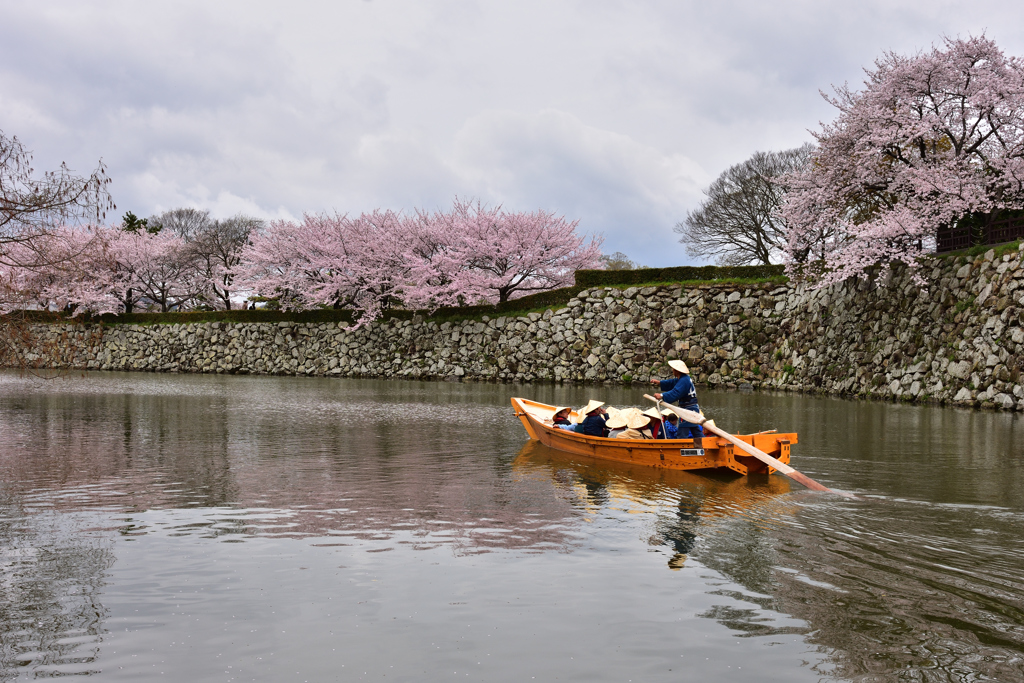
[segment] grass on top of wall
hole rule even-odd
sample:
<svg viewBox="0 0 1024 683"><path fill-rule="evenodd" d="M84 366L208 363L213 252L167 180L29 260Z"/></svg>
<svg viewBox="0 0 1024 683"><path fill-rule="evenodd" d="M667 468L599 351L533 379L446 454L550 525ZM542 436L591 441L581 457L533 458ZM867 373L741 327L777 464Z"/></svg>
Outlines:
<svg viewBox="0 0 1024 683"><path fill-rule="evenodd" d="M686 283L690 282L717 283L729 280L761 279L785 276L785 267L781 265L757 265L753 266L686 266L666 268L644 268L632 270L581 270L576 272L575 281L578 286L615 286L619 285L640 286L648 286L652 283Z"/></svg>
<svg viewBox="0 0 1024 683"><path fill-rule="evenodd" d="M496 312L495 307L484 306L447 309L441 309L432 316L424 315L425 319L439 323L470 320L480 320L484 318L505 317L516 318L526 316L532 313L542 313L548 310L556 311L567 307L568 301L581 291L597 288L601 289L608 288L623 290L633 287L696 287L704 285L737 285L754 286L766 284L780 285L788 282L788 278L781 276L769 278L732 278L709 281L705 280L650 282L631 284L606 285L597 287L576 287L563 290L552 290L551 293L572 290L572 295L566 296L563 302L526 308L521 306L526 298L514 300L508 304L520 304L520 307L511 306ZM413 313L403 312L395 312L405 318L406 313L410 318Z"/></svg>
<svg viewBox="0 0 1024 683"><path fill-rule="evenodd" d="M607 280L537 293L499 304L439 308L433 312L425 311L391 310L385 312L383 318L405 320L418 316L431 321L479 320L485 317L521 317L530 313L565 307L579 292L597 287L609 287L620 289L661 286L694 287L705 285L739 285L784 284L787 280L779 267L709 268L645 269L641 271L581 271L577 273L578 282L580 273L624 273L647 272L653 275L691 274L696 273L723 276L691 279L662 278L639 281L633 276L585 277L587 281L600 279ZM59 324L74 323L88 323L108 325L130 324L137 325L225 322L232 323L335 323L349 325L353 324L353 316L350 310L326 308L306 311L254 310L207 311L185 311L162 313L143 313L70 316L62 312L40 311L23 311L16 313L27 321Z"/></svg>
<svg viewBox="0 0 1024 683"><path fill-rule="evenodd" d="M703 286L738 285L749 285L753 286L765 284L785 284L789 282L789 278L783 275L757 278L756 277L746 278L737 277L712 280L696 280L649 282L634 285L630 284L606 285L616 289L623 290L633 287L643 288L648 287L680 287L693 288Z"/></svg>
<svg viewBox="0 0 1024 683"><path fill-rule="evenodd" d="M938 254L934 254L935 257L944 259L952 257L975 257L983 254L992 249L997 257L1009 253L1018 251L1021 244L1021 240L996 245L979 245L965 249Z"/></svg>
<svg viewBox="0 0 1024 683"><path fill-rule="evenodd" d="M96 323L108 325L127 324L143 325L152 324L179 324L217 322L256 323L297 322L309 323L336 322L351 323L352 317L350 310L321 309L309 311L282 311L256 310L205 311L147 312L125 314L109 314L97 315L83 314L75 317L62 312L42 311L20 311L15 314L30 322L67 323Z"/></svg>

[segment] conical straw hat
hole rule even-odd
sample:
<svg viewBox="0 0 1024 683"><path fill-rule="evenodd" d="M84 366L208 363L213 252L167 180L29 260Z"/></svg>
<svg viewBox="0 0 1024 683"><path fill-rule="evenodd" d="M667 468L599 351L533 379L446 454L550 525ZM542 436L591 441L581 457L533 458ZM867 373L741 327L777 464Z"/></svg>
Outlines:
<svg viewBox="0 0 1024 683"><path fill-rule="evenodd" d="M637 411L629 416L628 427L631 429L640 429L647 426L650 422L650 417Z"/></svg>
<svg viewBox="0 0 1024 683"><path fill-rule="evenodd" d="M635 416L639 415L640 413L639 409L635 407L630 407L618 411L615 416L614 425L612 428L612 421L610 418L606 424L609 428L620 429L629 426L630 420L635 420Z"/></svg>
<svg viewBox="0 0 1024 683"><path fill-rule="evenodd" d="M676 359L674 360L669 360L668 363L669 367L680 372L684 374L691 374L686 364L681 360Z"/></svg>
<svg viewBox="0 0 1024 683"><path fill-rule="evenodd" d="M606 421L606 427L610 429L620 429L626 427L628 423L628 417L624 411L619 411Z"/></svg>
<svg viewBox="0 0 1024 683"><path fill-rule="evenodd" d="M596 401L597 400L592 400L581 410L581 414L585 415L589 415L590 413L604 405L604 402Z"/></svg>

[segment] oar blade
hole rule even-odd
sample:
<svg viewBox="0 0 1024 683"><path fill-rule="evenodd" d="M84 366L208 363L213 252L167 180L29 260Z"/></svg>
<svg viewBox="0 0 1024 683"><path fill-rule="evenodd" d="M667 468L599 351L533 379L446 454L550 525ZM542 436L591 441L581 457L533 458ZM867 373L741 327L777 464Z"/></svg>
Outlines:
<svg viewBox="0 0 1024 683"><path fill-rule="evenodd" d="M785 474L790 478L798 482L809 489L818 491L829 492L833 492L832 490L803 474L795 470Z"/></svg>

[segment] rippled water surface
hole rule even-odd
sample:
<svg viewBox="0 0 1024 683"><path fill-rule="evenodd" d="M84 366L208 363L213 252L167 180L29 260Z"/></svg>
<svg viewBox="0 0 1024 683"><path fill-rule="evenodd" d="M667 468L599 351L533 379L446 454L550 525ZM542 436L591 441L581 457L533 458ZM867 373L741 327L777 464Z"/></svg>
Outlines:
<svg viewBox="0 0 1024 683"><path fill-rule="evenodd" d="M742 478L666 472L591 461L530 444L508 401L519 394L550 403L580 405L593 396L623 406L641 401L639 389L96 373L48 381L0 372L0 681L89 674L98 680L280 681L433 680L531 681L1024 681L1023 421L1012 415L783 395L702 392L702 406L725 429L799 431L793 465L827 485L858 494L856 500L809 492L779 476Z"/></svg>

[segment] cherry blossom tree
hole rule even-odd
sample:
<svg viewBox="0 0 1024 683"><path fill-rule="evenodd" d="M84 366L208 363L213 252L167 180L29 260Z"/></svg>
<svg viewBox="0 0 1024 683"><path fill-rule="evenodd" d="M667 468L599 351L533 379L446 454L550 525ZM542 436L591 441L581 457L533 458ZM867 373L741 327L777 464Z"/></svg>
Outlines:
<svg viewBox="0 0 1024 683"><path fill-rule="evenodd" d="M166 311L189 306L201 290L202 279L189 257L184 241L174 234L156 234L143 231L129 232L118 226L63 227L51 231L47 238L34 242L33 253L46 258L47 263L41 266L36 262L20 268L18 272L22 286L22 303L34 308L97 313L130 313L142 303Z"/></svg>
<svg viewBox="0 0 1024 683"><path fill-rule="evenodd" d="M406 255L406 271L403 278L401 296L403 304L406 308L433 310L442 306L464 305L473 293L467 288L466 275L469 267L462 249L462 236L459 226L448 212L428 212L417 209L414 218L405 221L403 225L404 239L408 247Z"/></svg>
<svg viewBox="0 0 1024 683"><path fill-rule="evenodd" d="M85 312L98 313L119 312L121 302L116 292L110 285L109 271L110 253L106 234L109 229L93 226L63 227L54 231L45 242L42 252L47 254L49 262L46 267L33 269L38 289L38 307L72 312L76 315Z"/></svg>
<svg viewBox="0 0 1024 683"><path fill-rule="evenodd" d="M301 222L275 221L263 233L254 235L241 256L243 263L238 269L242 285L265 297L276 298L284 309L299 309L326 306L351 309L357 312L357 321L371 320L395 303L400 286L408 270L408 249L404 226L407 221L397 212L379 210L353 218L343 215L305 215Z"/></svg>
<svg viewBox="0 0 1024 683"><path fill-rule="evenodd" d="M44 290L48 283L56 282L81 259L82 252L91 242L87 229L76 230L66 226L82 221L100 221L114 205L107 189L110 182L102 163L88 176L77 176L63 163L58 169L38 174L32 166L32 155L17 137L9 137L0 130L0 313L9 314L12 310L29 307L46 307ZM22 322L6 315L0 327L0 334L6 334Z"/></svg>
<svg viewBox="0 0 1024 683"><path fill-rule="evenodd" d="M189 257L184 241L176 235L125 231L119 226L64 227L52 230L44 239L35 240L30 250L23 246L33 262L3 271L13 285L17 277L21 305L41 309L63 310L78 313L130 312L142 302L165 311L185 307L194 301L202 280Z"/></svg>
<svg viewBox="0 0 1024 683"><path fill-rule="evenodd" d="M918 257L934 243L936 232L972 215L1024 208L1024 63L1018 58L1005 56L993 41L983 36L964 39L945 39L941 46L909 58L889 52L875 62L861 91L842 86L827 100L839 109L839 117L815 135L818 147L807 167L785 178L790 192L781 213L789 228L786 255L792 273L808 275L822 285L860 276L880 262L884 269L899 262L913 268ZM818 270L799 267L809 261L817 261Z"/></svg>
<svg viewBox="0 0 1024 683"><path fill-rule="evenodd" d="M264 232L254 235L243 252L240 270L240 285L259 295L277 300L283 309L287 310L303 308L310 304L305 295L308 288L322 279L311 262L308 245L319 244L324 237L324 222L308 215L299 223L280 220L271 222Z"/></svg>
<svg viewBox="0 0 1024 683"><path fill-rule="evenodd" d="M118 312L122 306L112 275L112 259L107 228L92 226L65 226L50 229L29 244L10 245L7 251L8 260L15 263L0 264L0 289L8 298L0 303L7 308L31 308L43 310L64 310L78 314L86 311L95 313Z"/></svg>
<svg viewBox="0 0 1024 683"><path fill-rule="evenodd" d="M36 239L32 245L18 241L5 245L4 257L0 265L0 308L4 313L21 308L45 308L49 306L49 302L44 292L51 279L45 253L48 249L41 239Z"/></svg>
<svg viewBox="0 0 1024 683"><path fill-rule="evenodd" d="M107 250L100 265L110 268L108 278L110 291L116 294L128 313L141 302L146 302L163 312L188 308L201 296L206 284L184 239L175 234L162 231L156 234L145 232L134 233L112 228L106 243Z"/></svg>
<svg viewBox="0 0 1024 683"><path fill-rule="evenodd" d="M353 218L345 215L306 215L301 222L277 221L255 236L241 255L240 284L263 296L276 298L283 308L297 309L324 306L355 310L358 324L375 318L388 308L397 305L418 310L483 300L506 301L518 294L572 285L575 269L601 267L600 239L587 240L575 233L576 223L546 212L511 212L457 199L452 210L433 212L418 211L411 217L393 211L379 210Z"/></svg>
<svg viewBox="0 0 1024 683"><path fill-rule="evenodd" d="M575 232L579 223L540 209L534 212L509 212L499 207L490 208L479 203L457 200L448 215L457 244L456 252L466 266L460 277L465 292L470 295L478 295L500 303L527 293L573 285L575 270L602 268L601 238L593 237L589 240Z"/></svg>

